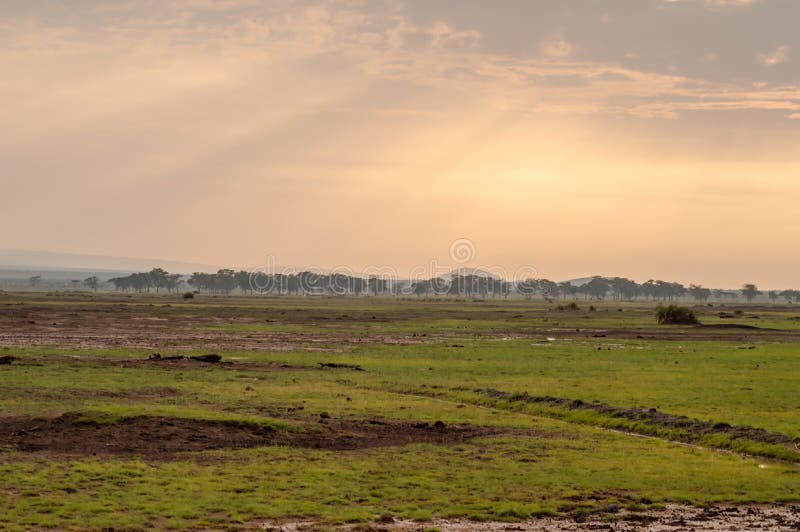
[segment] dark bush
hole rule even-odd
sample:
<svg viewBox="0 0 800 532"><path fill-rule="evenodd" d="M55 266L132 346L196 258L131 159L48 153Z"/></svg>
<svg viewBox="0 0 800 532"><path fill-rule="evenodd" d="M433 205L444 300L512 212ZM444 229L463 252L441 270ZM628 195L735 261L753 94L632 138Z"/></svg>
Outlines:
<svg viewBox="0 0 800 532"><path fill-rule="evenodd" d="M694 325L699 324L699 321L692 310L687 307L672 305L667 306L659 305L656 312L657 320L659 324L690 325Z"/></svg>
<svg viewBox="0 0 800 532"><path fill-rule="evenodd" d="M580 310L580 307L574 302L569 303L571 304L563 305L558 305L555 310L562 311L576 311Z"/></svg>
<svg viewBox="0 0 800 532"><path fill-rule="evenodd" d="M183 299L187 300L188 299L193 299L194 297L194 293L192 292L185 292L183 295Z"/></svg>

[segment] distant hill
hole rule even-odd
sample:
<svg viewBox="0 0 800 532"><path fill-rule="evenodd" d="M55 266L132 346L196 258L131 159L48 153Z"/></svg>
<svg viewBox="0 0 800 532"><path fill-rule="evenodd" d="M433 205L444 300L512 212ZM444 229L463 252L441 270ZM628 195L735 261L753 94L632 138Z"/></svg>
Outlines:
<svg viewBox="0 0 800 532"><path fill-rule="evenodd" d="M442 277L470 276L489 278L497 280L499 277L487 271L480 269L462 267L452 271Z"/></svg>
<svg viewBox="0 0 800 532"><path fill-rule="evenodd" d="M565 282L569 283L574 286L579 287L584 285L588 283L596 277L599 277L607 281L611 281L617 277L602 276L589 276L591 277L586 277L573 279L565 281Z"/></svg>
<svg viewBox="0 0 800 532"><path fill-rule="evenodd" d="M147 259L81 254L60 253L24 250L0 250L0 270L29 271L33 272L52 271L63 271L120 272L125 273L147 271L155 267L159 267L174 273L191 273L196 271L215 272L221 267L214 265L155 259Z"/></svg>

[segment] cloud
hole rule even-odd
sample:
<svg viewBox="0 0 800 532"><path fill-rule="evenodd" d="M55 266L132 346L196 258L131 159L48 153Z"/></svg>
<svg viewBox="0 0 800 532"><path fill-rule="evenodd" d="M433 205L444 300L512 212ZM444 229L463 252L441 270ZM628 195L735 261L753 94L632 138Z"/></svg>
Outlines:
<svg viewBox="0 0 800 532"><path fill-rule="evenodd" d="M0 119L17 126L0 135L0 145L16 145L60 129L92 127L103 120L147 114L148 110L182 109L181 102L204 102L200 114L220 137L236 138L253 130L319 112L338 112L437 117L444 107L462 102L495 112L513 112L525 117L539 113L554 114L625 116L675 119L685 112L753 110L799 112L800 86L792 83L755 86L743 81L721 82L624 66L615 61L581 60L578 46L556 34L539 42L538 56L518 57L484 51L479 29L459 26L440 20L426 25L415 22L396 9L366 10L357 2L300 2L283 7L259 2L194 0L191 9L166 2L117 4L112 16L103 3L87 18L101 21L85 27L83 20L70 20L68 10L57 25L29 15L19 20L7 18L0 32L0 69L20 74L0 86L0 98L16 103L0 111ZM763 56L767 65L786 60L788 45ZM234 100L249 108L242 116ZM710 53L703 60L712 61L717 57Z"/></svg>
<svg viewBox="0 0 800 532"><path fill-rule="evenodd" d="M719 57L716 53L710 52L709 53L703 54L699 59L700 62L705 63L713 63L718 61Z"/></svg>
<svg viewBox="0 0 800 532"><path fill-rule="evenodd" d="M670 4L678 4L701 3L708 8L745 7L753 5L759 0L661 0L664 2Z"/></svg>
<svg viewBox="0 0 800 532"><path fill-rule="evenodd" d="M544 57L552 59L563 59L571 57L575 52L575 46L571 43L563 39L548 39L541 43L539 49L540 52Z"/></svg>
<svg viewBox="0 0 800 532"><path fill-rule="evenodd" d="M776 65L783 63L788 59L790 48L788 45L782 45L767 53L759 54L759 60L764 64L769 66Z"/></svg>
<svg viewBox="0 0 800 532"><path fill-rule="evenodd" d="M705 5L711 7L739 6L749 6L755 4L757 0L705 0Z"/></svg>
<svg viewBox="0 0 800 532"><path fill-rule="evenodd" d="M739 7L750 6L756 3L756 0L705 0L706 7L722 7L735 6Z"/></svg>

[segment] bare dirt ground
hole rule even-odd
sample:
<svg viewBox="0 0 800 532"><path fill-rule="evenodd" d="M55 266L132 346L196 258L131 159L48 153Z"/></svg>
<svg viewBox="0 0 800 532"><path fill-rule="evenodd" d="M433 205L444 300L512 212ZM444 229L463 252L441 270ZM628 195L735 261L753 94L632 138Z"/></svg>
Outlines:
<svg viewBox="0 0 800 532"><path fill-rule="evenodd" d="M204 368L226 370L259 371L271 372L278 371L298 371L322 369L271 362L258 362L234 360L229 360L223 357L221 361L213 363L196 360L184 355L179 355L157 359L149 358L160 354L155 353L146 358L116 357L107 357L92 355L66 355L49 353L41 356L29 356L24 359L14 358L8 363L18 366L43 366L49 364L71 364L93 366L127 368L133 369L144 368L157 368L164 371Z"/></svg>
<svg viewBox="0 0 800 532"><path fill-rule="evenodd" d="M367 527L362 525L333 528L342 531L405 531L422 532L426 530L438 530L442 532L487 532L536 531L559 532L592 531L634 532L644 530L654 532L720 532L761 531L787 532L800 530L800 506L720 506L701 508L674 504L661 511L633 512L621 509L612 513L599 514L584 520L565 518L543 518L514 523L490 522L477 522L461 520L435 520L431 522L395 521L389 515ZM277 532L310 531L321 529L316 523L309 521L292 522L265 522L254 524L253 528Z"/></svg>
<svg viewBox="0 0 800 532"><path fill-rule="evenodd" d="M349 450L423 443L442 445L458 444L477 437L496 435L504 432L499 428L478 427L464 424L454 425L400 422L377 420L354 420L324 419L299 421L292 429L275 429L266 426L220 421L150 416L140 416L107 422L89 418L77 413L67 413L55 418L8 417L0 419L0 449L32 453L42 452L81 455L124 454L143 456L151 459L172 458L174 454L209 450L269 446L281 446L333 450Z"/></svg>
<svg viewBox="0 0 800 532"><path fill-rule="evenodd" d="M552 337L675 340L728 340L744 342L756 340L800 341L800 331L763 328L732 324L702 326L690 328L653 327L633 328L602 327L568 328L560 324L576 316L542 308L509 310L489 302L467 311L442 303L410 310L401 306L365 312L341 309L326 299L243 298L237 306L224 306L213 303L183 305L171 299L153 299L157 303L145 303L122 294L93 299L88 295L78 296L54 295L45 303L35 300L10 301L0 297L0 346L55 346L69 348L138 348L159 350L190 349L224 349L280 351L291 350L341 351L365 343L409 344L435 341L455 335L453 331L398 332L390 326L428 319L482 320L500 320L503 324L502 330L476 329L469 331L472 336L530 338ZM596 319L611 316L613 308L592 314ZM278 330L283 326L307 327L303 332ZM246 330L263 325L263 330Z"/></svg>

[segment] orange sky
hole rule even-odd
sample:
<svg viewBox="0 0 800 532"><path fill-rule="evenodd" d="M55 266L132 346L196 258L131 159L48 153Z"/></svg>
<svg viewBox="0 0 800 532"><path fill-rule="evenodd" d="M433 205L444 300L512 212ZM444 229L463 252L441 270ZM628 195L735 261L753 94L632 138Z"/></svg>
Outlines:
<svg viewBox="0 0 800 532"><path fill-rule="evenodd" d="M11 0L0 7L0 204L0 249L25 249L173 259L243 267L259 265L272 253L281 264L335 266L393 265L403 272L434 259L447 263L451 241L468 237L478 252L471 265L533 266L541 276L559 280L592 274L623 275L642 281L654 277L719 286L756 282L767 288L800 287L796 205L800 199L800 68L795 57L800 41L791 21L799 20L800 3L735 0L506 2L488 8L485 2L375 2L147 1L111 3L89 0L54 3Z"/></svg>

